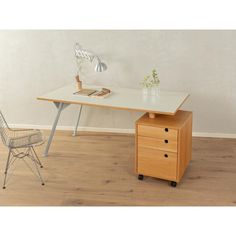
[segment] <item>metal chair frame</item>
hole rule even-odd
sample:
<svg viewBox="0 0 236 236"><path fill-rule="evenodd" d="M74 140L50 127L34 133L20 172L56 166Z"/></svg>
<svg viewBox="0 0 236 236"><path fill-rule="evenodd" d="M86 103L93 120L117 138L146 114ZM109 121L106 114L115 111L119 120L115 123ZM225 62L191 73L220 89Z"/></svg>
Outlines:
<svg viewBox="0 0 236 236"><path fill-rule="evenodd" d="M32 169L24 159L26 157L28 157L34 164L37 174L37 175L40 180L42 185L46 185L45 184L39 170L39 167L43 168L43 166L39 159L34 147L40 145L44 143L44 139L40 142L35 143L27 145L24 145L16 147L11 147L6 141L8 137L8 133L10 132L14 134L18 132L22 132L22 131L26 132L26 133L23 137L23 138L27 137L27 130L28 131L38 131L40 130L26 129L10 129L3 115L0 110L0 132L3 143L9 150L5 169L4 175L3 189L7 188L6 187L7 179L8 172L10 168L15 162L16 160L21 159L22 159L30 170L35 174L33 170Z"/></svg>

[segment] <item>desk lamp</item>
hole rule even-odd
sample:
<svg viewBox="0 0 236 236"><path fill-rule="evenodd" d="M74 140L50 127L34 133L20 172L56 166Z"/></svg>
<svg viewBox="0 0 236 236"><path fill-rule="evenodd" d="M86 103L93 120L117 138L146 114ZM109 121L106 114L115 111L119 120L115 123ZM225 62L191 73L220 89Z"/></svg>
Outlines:
<svg viewBox="0 0 236 236"><path fill-rule="evenodd" d="M85 60L90 61L91 64L95 59L97 62L94 69L95 69L96 72L102 72L106 70L107 68L106 64L100 60L100 58L95 54L90 51L83 49L79 43L76 43L75 46L75 56L77 60L76 59L78 66L78 74L76 77L76 78L78 85L78 90L80 91L82 88L82 82L79 77L79 73L81 66L82 62Z"/></svg>

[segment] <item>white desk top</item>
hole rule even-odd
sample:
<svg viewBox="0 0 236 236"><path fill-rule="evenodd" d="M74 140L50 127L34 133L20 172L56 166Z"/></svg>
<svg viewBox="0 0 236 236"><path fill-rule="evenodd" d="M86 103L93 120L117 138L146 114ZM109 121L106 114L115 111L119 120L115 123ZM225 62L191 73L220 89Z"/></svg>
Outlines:
<svg viewBox="0 0 236 236"><path fill-rule="evenodd" d="M39 97L36 99L56 102L60 102L72 104L79 104L95 106L108 107L119 109L139 111L156 113L174 115L187 98L188 98L189 94L184 92L175 92L161 91L159 96L143 95L142 89L134 89L124 88L110 87L104 86L111 90L112 94L105 98L94 98L86 96L76 95L72 94L76 91L76 83L71 84L50 92ZM101 89L102 86L83 85L83 88Z"/></svg>

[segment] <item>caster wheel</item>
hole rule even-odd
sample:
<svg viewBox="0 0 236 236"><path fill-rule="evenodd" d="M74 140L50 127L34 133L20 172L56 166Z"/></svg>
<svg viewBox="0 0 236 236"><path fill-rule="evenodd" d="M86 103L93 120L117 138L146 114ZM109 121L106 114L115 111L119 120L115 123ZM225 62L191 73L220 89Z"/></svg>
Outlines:
<svg viewBox="0 0 236 236"><path fill-rule="evenodd" d="M144 178L144 176L142 175L138 175L138 179L141 180L145 179Z"/></svg>
<svg viewBox="0 0 236 236"><path fill-rule="evenodd" d="M43 168L43 166L40 166L40 168Z"/></svg>
<svg viewBox="0 0 236 236"><path fill-rule="evenodd" d="M43 187L45 184L46 183L42 183Z"/></svg>
<svg viewBox="0 0 236 236"><path fill-rule="evenodd" d="M176 187L177 185L177 183L173 181L171 181L171 185L172 187Z"/></svg>
<svg viewBox="0 0 236 236"><path fill-rule="evenodd" d="M6 189L5 185L4 187L3 185L3 189Z"/></svg>

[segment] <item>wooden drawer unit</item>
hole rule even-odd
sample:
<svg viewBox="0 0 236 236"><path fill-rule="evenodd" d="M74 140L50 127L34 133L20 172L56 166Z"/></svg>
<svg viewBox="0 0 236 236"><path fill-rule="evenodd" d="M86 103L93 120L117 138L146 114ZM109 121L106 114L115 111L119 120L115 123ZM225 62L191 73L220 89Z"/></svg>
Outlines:
<svg viewBox="0 0 236 236"><path fill-rule="evenodd" d="M139 172L143 174L144 175L151 176L168 180L176 180L177 157L177 153L169 152L156 149L152 149L143 147L138 147L138 151L139 155L138 160Z"/></svg>
<svg viewBox="0 0 236 236"><path fill-rule="evenodd" d="M165 127L166 128L159 127L155 127L144 125L140 125L136 128L138 129L137 131L138 135L143 136L155 138L162 138L174 140L177 140L178 131L174 129L172 129Z"/></svg>
<svg viewBox="0 0 236 236"><path fill-rule="evenodd" d="M165 138L161 138L161 137L157 139L158 138L153 138L141 136L138 136L138 146L140 146L144 147L157 149L166 151L177 152L177 140L172 140Z"/></svg>
<svg viewBox="0 0 236 236"><path fill-rule="evenodd" d="M158 115L153 119L149 118L148 114L143 115L140 119L136 121L136 157L135 162L136 168L136 172L139 176L139 180L143 180L143 176L149 176L163 179L170 180L173 187L180 181L191 158L192 148L192 112L179 110L174 116L168 115Z"/></svg>

